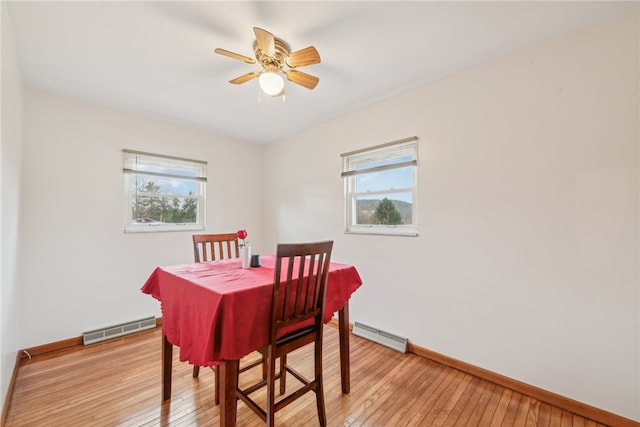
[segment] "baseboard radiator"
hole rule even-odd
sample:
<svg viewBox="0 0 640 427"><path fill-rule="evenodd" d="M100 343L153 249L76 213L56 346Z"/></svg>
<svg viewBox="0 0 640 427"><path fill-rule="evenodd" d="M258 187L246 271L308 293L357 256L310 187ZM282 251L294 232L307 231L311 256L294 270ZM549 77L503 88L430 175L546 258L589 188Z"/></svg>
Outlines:
<svg viewBox="0 0 640 427"><path fill-rule="evenodd" d="M87 345L114 338L140 331L155 328L156 324L156 320L154 316L149 317L96 330L89 331L83 333L83 344Z"/></svg>
<svg viewBox="0 0 640 427"><path fill-rule="evenodd" d="M407 350L408 339L400 337L395 335L358 322L355 322L352 332L355 335L362 337L391 348L405 354Z"/></svg>

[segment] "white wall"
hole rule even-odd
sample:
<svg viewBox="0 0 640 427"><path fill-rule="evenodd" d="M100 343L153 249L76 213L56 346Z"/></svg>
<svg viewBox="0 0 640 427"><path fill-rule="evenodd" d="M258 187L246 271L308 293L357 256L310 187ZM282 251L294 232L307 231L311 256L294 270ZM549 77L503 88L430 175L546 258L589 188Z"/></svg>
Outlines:
<svg viewBox="0 0 640 427"><path fill-rule="evenodd" d="M222 137L203 130L110 108L30 88L25 90L24 133L23 204L20 233L23 242L21 287L23 300L19 344L24 348L79 336L82 332L152 315L161 316L158 302L139 290L155 266L193 262L191 232L142 233L124 234L122 152L124 148L208 161L207 210L207 232L227 232L245 228L249 231L252 245L259 250L262 228L262 197L259 185L263 174L262 146Z"/></svg>
<svg viewBox="0 0 640 427"><path fill-rule="evenodd" d="M0 332L0 407L3 407L19 348L18 328L19 322L19 295L17 259L19 248L18 228L19 224L21 149L22 83L5 2L2 2L0 23L2 43L1 50L1 100L0 179Z"/></svg>
<svg viewBox="0 0 640 427"><path fill-rule="evenodd" d="M417 345L636 420L640 420L639 209L639 75L638 13L634 13L499 59L268 146L265 155L265 200L266 242L329 238L335 239L334 259L357 265L365 284L351 299L351 318L408 338ZM414 135L419 136L419 234L416 238L343 234L343 189L340 153Z"/></svg>

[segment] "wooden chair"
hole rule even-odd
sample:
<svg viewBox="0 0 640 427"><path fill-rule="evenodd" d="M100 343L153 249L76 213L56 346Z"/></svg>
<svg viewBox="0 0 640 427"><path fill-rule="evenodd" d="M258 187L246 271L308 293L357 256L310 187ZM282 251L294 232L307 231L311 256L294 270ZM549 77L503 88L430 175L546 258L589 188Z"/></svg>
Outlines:
<svg viewBox="0 0 640 427"><path fill-rule="evenodd" d="M239 257L239 245L236 233L225 233L221 234L196 234L192 236L193 240L194 262L202 262ZM219 405L219 365L210 367L215 373L215 403ZM197 378L199 374L200 366L194 365L192 377Z"/></svg>
<svg viewBox="0 0 640 427"><path fill-rule="evenodd" d="M326 423L326 415L323 392L322 363L322 340L325 291L329 268L333 241L293 244L278 244L277 250L268 345L259 350L266 358L268 368L266 378L244 389L236 388L236 397L241 400L266 422L267 427L274 426L275 413L308 392L315 391L319 423L324 427ZM306 378L287 364L287 353L312 343L314 344L315 373L312 381ZM280 395L285 394L287 372L302 383L302 387L275 402L275 380L280 379ZM257 404L249 395L266 386L266 410ZM276 373L276 361L280 357L279 373Z"/></svg>
<svg viewBox="0 0 640 427"><path fill-rule="evenodd" d="M193 236L194 262L203 262L221 259L234 258L239 258L239 243L236 233L225 233L223 234L197 234Z"/></svg>

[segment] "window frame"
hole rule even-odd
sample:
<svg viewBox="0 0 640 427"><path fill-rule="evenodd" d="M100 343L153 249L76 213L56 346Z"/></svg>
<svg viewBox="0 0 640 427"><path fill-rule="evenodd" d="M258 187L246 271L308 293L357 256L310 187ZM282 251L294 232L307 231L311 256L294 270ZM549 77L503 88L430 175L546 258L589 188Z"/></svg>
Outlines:
<svg viewBox="0 0 640 427"><path fill-rule="evenodd" d="M413 136L407 138L346 153L341 154L343 162L343 171L341 175L344 179L345 227L345 234L370 234L383 235L418 236L418 226L417 222L418 214L417 192L418 182L418 138ZM383 194L388 194L411 193L411 224L386 225L382 224L357 224L357 215L356 204L358 197L364 194L373 196ZM357 176L402 169L404 168L412 168L412 185L408 187L382 189L373 191L357 192L355 186ZM357 169L358 166L365 164L374 164L380 162L384 164L367 168ZM394 158L407 157L410 159L391 163L384 162Z"/></svg>
<svg viewBox="0 0 640 427"><path fill-rule="evenodd" d="M206 204L207 162L203 161L133 150L123 149L123 170L125 223L124 228L125 233L169 232L176 231L205 231ZM196 199L196 223L182 223L134 222L132 204L138 175L156 176L162 179L170 179L179 182L196 182L196 194L192 195L157 193L144 193L150 197L190 199ZM196 176L191 176L153 171L145 171L145 167L157 166L193 172Z"/></svg>

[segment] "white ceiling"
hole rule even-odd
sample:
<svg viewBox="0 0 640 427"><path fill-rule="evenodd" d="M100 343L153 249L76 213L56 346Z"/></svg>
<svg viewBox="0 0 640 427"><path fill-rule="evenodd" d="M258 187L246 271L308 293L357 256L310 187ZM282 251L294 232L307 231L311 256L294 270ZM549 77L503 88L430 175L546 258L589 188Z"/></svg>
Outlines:
<svg viewBox="0 0 640 427"><path fill-rule="evenodd" d="M199 125L228 136L256 143L269 143L319 123L324 122L527 46L603 20L638 6L639 2L589 1L550 2L368 1L335 2L281 1L228 2L210 1L181 2L163 1L42 1L8 1L8 10L23 78L29 85L122 108ZM257 79L241 85L228 84L228 80L260 68L213 52L217 46L252 58L253 26L260 27L287 41L293 51L312 45L319 51L323 62L300 69L321 79L313 91L286 82L286 99L264 97L258 104Z"/></svg>

